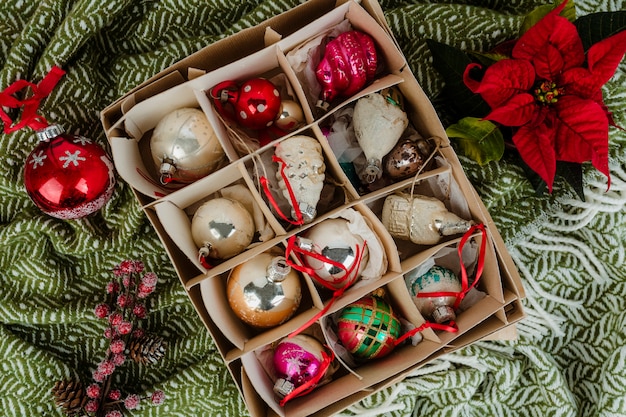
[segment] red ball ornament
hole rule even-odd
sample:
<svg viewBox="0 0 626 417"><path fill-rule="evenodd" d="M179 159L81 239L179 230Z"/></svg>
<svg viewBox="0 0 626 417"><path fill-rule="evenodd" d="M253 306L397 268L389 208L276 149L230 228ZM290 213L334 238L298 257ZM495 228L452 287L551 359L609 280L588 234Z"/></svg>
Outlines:
<svg viewBox="0 0 626 417"><path fill-rule="evenodd" d="M235 81L225 81L217 85L210 90L210 95L217 110L223 117L234 121L245 128L257 130L266 128L272 125L278 117L281 110L281 100L279 91L274 84L264 78L255 78L244 82L239 87Z"/></svg>
<svg viewBox="0 0 626 417"><path fill-rule="evenodd" d="M24 182L26 190L32 200L44 213L60 219L77 219L88 215L100 209L111 197L115 183L113 164L104 150L97 144L84 137L66 134L60 125L52 125L35 132L40 142L27 158L24 173Z"/></svg>
<svg viewBox="0 0 626 417"><path fill-rule="evenodd" d="M341 34L332 40L325 46L323 56L316 69L316 77L322 88L320 99L318 106L327 110L330 102L339 96L344 97L349 97L355 94L374 79L378 62L377 52L374 41L371 36L363 32L353 30Z"/></svg>

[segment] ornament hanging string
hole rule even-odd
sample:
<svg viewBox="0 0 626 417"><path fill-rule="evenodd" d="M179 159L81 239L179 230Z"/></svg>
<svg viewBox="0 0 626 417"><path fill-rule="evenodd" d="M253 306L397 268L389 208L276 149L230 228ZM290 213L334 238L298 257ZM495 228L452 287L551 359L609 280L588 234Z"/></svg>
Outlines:
<svg viewBox="0 0 626 417"><path fill-rule="evenodd" d="M326 372L332 363L335 357L334 352L327 346L325 346L330 353L330 355L323 351L322 354L322 362L320 366L319 371L316 376L312 378L303 384L297 387L283 398L279 403L281 407L284 407L287 402L296 397L301 396L307 394L313 390L317 385L321 379L325 376Z"/></svg>
<svg viewBox="0 0 626 417"><path fill-rule="evenodd" d="M296 220L294 221L289 218L284 214L270 191L267 178L264 176L260 178L260 182L267 197L270 203L274 208L280 217L286 221L294 225L300 225L304 224L303 216L296 198L290 183L285 173L286 165L284 161L279 157L273 154L272 161L280 164L280 174L284 181L292 206L294 209Z"/></svg>
<svg viewBox="0 0 626 417"><path fill-rule="evenodd" d="M334 291L332 296L328 303L325 307L306 323L289 335L289 337L293 337L307 328L325 314L330 308L336 299L340 298L349 287L356 281L367 242L364 242L362 249L356 244L355 261L349 269L342 264L317 253L303 249L296 243L297 237L295 235L289 238L285 255L288 264L293 268L299 271L307 274L314 279L321 285L330 290ZM341 288L337 289L320 277L313 268L306 267L301 257L302 254L306 255L345 271L345 276L338 282L347 281ZM301 264L296 264L289 259L292 252Z"/></svg>
<svg viewBox="0 0 626 417"><path fill-rule="evenodd" d="M452 333L458 332L458 328L455 321L450 321L449 324L442 324L430 322L426 321L421 325L413 329L408 331L398 338L394 343L396 346L400 344L409 338L429 328L436 330L446 331Z"/></svg>
<svg viewBox="0 0 626 417"><path fill-rule="evenodd" d="M30 127L34 130L40 130L50 125L43 116L37 114L41 101L50 94L65 73L60 67L53 66L46 76L37 84L24 80L17 80L0 93L0 118L4 125L4 133L8 134L26 127ZM6 107L15 109L22 108L22 113L19 122L15 123L2 107ZM31 95L21 100L13 95L29 87L31 91Z"/></svg>

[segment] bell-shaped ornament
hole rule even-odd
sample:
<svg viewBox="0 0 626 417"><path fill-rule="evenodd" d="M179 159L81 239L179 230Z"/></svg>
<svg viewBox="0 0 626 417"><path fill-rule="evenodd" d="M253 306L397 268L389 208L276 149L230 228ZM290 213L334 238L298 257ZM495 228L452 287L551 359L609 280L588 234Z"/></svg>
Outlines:
<svg viewBox="0 0 626 417"><path fill-rule="evenodd" d="M278 144L275 149L275 155L279 164L279 169L276 174L279 187L292 208L292 217L297 218L296 205L302 216L303 223L308 223L315 218L318 204L324 184L326 166L324 160L320 143L316 139L302 135L297 135L286 139ZM293 202L290 190L295 198Z"/></svg>
<svg viewBox="0 0 626 417"><path fill-rule="evenodd" d="M339 289L354 282L366 265L369 259L368 249L361 237L351 232L348 226L348 220L341 218L329 218L313 226L306 232L305 237L298 239L298 245L310 253L303 256L303 261L307 267L314 271L315 279L320 279L334 289Z"/></svg>
<svg viewBox="0 0 626 417"><path fill-rule="evenodd" d="M437 323L442 323L457 319L454 307L458 297L453 295L437 295L434 293L453 293L460 294L462 290L462 286L460 281L456 275L450 270L435 264L426 272L420 275L416 268L405 275L405 280L412 299L417 308L424 317L430 318ZM425 295L432 292L435 296L417 296L421 293Z"/></svg>
<svg viewBox="0 0 626 417"><path fill-rule="evenodd" d="M431 245L436 244L445 236L460 234L467 232L474 223L470 220L466 220L447 210L443 202L435 198L419 195L410 195L402 193L389 195L384 201L382 213L382 223L392 236L400 239L407 240L420 245Z"/></svg>
<svg viewBox="0 0 626 417"><path fill-rule="evenodd" d="M261 253L232 269L227 282L227 295L230 306L239 319L251 326L258 328L270 328L281 324L288 320L296 311L299 306L302 295L299 274L289 266L283 256L274 256L268 253Z"/></svg>
<svg viewBox="0 0 626 417"><path fill-rule="evenodd" d="M198 253L201 260L208 258L215 259L228 259L242 252L251 244L255 230L255 226L253 218L249 211L240 202L227 198L215 198L203 203L196 211L192 219L191 230L193 240L200 249Z"/></svg>
<svg viewBox="0 0 626 417"><path fill-rule="evenodd" d="M382 159L393 149L408 125L408 117L397 100L389 99L394 89L390 89L367 95L357 100L354 110L353 121L355 136L366 158L366 166L360 176L364 183L372 183L383 175Z"/></svg>
<svg viewBox="0 0 626 417"><path fill-rule="evenodd" d="M225 154L214 130L203 112L195 108L181 108L168 113L155 127L150 142L151 155L155 165L159 171L161 183L165 185L173 182L184 183L191 183L217 170L225 161Z"/></svg>

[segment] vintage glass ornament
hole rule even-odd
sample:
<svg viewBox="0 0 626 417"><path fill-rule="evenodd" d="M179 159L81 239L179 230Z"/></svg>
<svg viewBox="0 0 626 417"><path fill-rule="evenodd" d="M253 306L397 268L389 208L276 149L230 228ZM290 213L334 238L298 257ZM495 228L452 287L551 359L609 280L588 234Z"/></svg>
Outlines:
<svg viewBox="0 0 626 417"><path fill-rule="evenodd" d="M446 296L418 297L418 293L433 293L440 292L459 293L463 290L461 283L457 276L450 269L442 267L438 265L434 265L425 273L418 275L417 269L411 271L405 275L405 280L413 301L420 312L424 317L430 318L437 323L444 323L455 319L456 315L453 307L457 301L457 297L450 295Z"/></svg>
<svg viewBox="0 0 626 417"><path fill-rule="evenodd" d="M329 218L313 226L306 232L305 237L298 238L298 244L301 248L342 265L343 268L309 255L303 255L303 261L306 266L314 270L317 278L321 279L331 287L336 289L343 288L346 284L354 282L354 278L358 277L367 264L369 257L369 252L361 237L352 233L348 227L349 220L341 218Z"/></svg>
<svg viewBox="0 0 626 417"><path fill-rule="evenodd" d="M365 96L357 100L354 110L353 119L354 133L367 161L366 166L361 174L362 181L366 183L372 183L382 176L382 159L393 149L408 125L408 117L396 100L388 100L389 90Z"/></svg>
<svg viewBox="0 0 626 417"><path fill-rule="evenodd" d="M365 360L381 358L391 353L395 347L396 341L401 336L401 325L399 320L395 315L390 305L377 295L369 295L345 307L341 312L337 322L337 335L343 346L356 358Z"/></svg>
<svg viewBox="0 0 626 417"><path fill-rule="evenodd" d="M253 78L238 85L235 81L229 80L221 82L210 90L210 95L217 110L222 116L237 123L242 127L255 130L267 128L273 124L278 117L281 109L281 103L280 92L272 82L263 78Z"/></svg>
<svg viewBox="0 0 626 417"><path fill-rule="evenodd" d="M256 328L270 328L281 324L288 320L296 311L299 306L302 295L300 280L298 273L289 266L283 256L277 256L267 253L261 253L232 269L227 282L227 295L228 301L234 313L244 322Z"/></svg>
<svg viewBox="0 0 626 417"><path fill-rule="evenodd" d="M325 45L322 59L316 67L316 77L322 89L318 106L326 110L334 99L338 97L349 97L355 94L375 78L378 62L378 57L374 41L370 35L360 31L352 30L339 35Z"/></svg>
<svg viewBox="0 0 626 417"><path fill-rule="evenodd" d="M242 252L251 244L255 231L255 224L252 216L242 203L232 199L220 197L209 200L202 204L193 215L191 226L192 237L195 243L199 248L199 254L200 258L228 259Z"/></svg>
<svg viewBox="0 0 626 417"><path fill-rule="evenodd" d="M159 171L161 184L167 184L173 182L190 183L202 178L215 171L225 162L225 154L214 130L206 116L201 110L194 108L180 108L169 113L158 122L153 131L150 143L151 154L155 165Z"/></svg>
<svg viewBox="0 0 626 417"><path fill-rule="evenodd" d="M425 140L420 138L416 140L410 138L406 138L398 141L391 151L383 158L383 171L386 176L394 180L400 180L411 177L427 168L425 164L433 150L432 146Z"/></svg>
<svg viewBox="0 0 626 417"><path fill-rule="evenodd" d="M284 398L297 388L308 383L312 383L322 377L321 373L325 372L323 355L325 351L324 346L314 337L304 334L298 334L294 336L282 339L276 346L274 350L273 359L274 370L277 378L274 387L274 391L280 399Z"/></svg>
<svg viewBox="0 0 626 417"><path fill-rule="evenodd" d="M289 202L292 208L292 217L296 219L295 204L299 209L303 218L303 222L307 223L313 220L317 213L317 207L324 184L326 166L324 162L321 145L316 139L302 135L297 135L286 139L276 145L274 156L278 157L279 168L276 174L278 185L283 195ZM290 195L290 188L296 198L294 202Z"/></svg>
<svg viewBox="0 0 626 417"><path fill-rule="evenodd" d="M275 124L278 128L288 132L293 131L302 126L305 122L304 114L301 106L296 102L292 100L282 100L279 113L275 121Z"/></svg>
<svg viewBox="0 0 626 417"><path fill-rule="evenodd" d="M78 219L93 213L101 208L111 197L114 189L115 181L113 164L103 148L84 137L67 134L61 126L55 124L36 131L39 143L27 157L24 172L24 182L27 193L37 207L50 216L62 219Z"/></svg>
<svg viewBox="0 0 626 417"><path fill-rule="evenodd" d="M443 237L467 232L474 223L470 220L466 220L447 210L443 202L435 198L421 195L412 195L400 193L389 195L384 201L382 213L382 223L392 236L399 239L408 240L416 244L425 245L432 245L438 243Z"/></svg>

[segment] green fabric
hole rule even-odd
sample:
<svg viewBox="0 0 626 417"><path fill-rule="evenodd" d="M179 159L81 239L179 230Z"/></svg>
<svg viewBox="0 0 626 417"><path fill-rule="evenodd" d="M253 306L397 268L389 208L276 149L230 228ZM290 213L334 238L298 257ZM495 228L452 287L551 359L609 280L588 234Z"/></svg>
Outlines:
<svg viewBox="0 0 626 417"><path fill-rule="evenodd" d="M565 183L558 181L553 195L537 197L518 166L505 160L482 167L462 158L468 174L489 209L521 273L528 296L524 302L528 316L519 326L519 340L512 342L481 342L430 363L406 380L376 394L344 412L348 415L374 415L415 416L609 416L626 415L626 253L623 246L626 241L626 132L610 128L611 190L606 192L606 180L587 166L585 172L586 203L579 201ZM147 392L162 388L168 399L159 407L143 405L133 416L242 416L248 414L216 349L181 286L158 239L127 185L120 181L110 202L98 213L82 220L62 221L46 216L33 206L23 189L24 159L37 143L31 131L27 130L0 136L0 329L0 414L6 416L61 416L49 393L56 380L73 375L88 376L104 355L103 323L94 317L93 308L104 296L104 288L114 265L125 259L140 259L161 277L145 327L164 336L170 346L164 360L149 368L128 365L116 374L118 384ZM104 145L106 141L99 119L100 109L160 70L204 46L296 5L296 0L255 0L233 1L205 0L3 0L0 4L0 89L20 78L38 80L56 63L68 72L41 108L41 115ZM435 102L443 83L432 68L424 39L430 38L463 48L486 49L515 35L523 14L546 0L383 1L386 17L420 83ZM603 92L618 125L626 126L626 66L624 61ZM577 0L577 14L626 9L625 0Z"/></svg>

